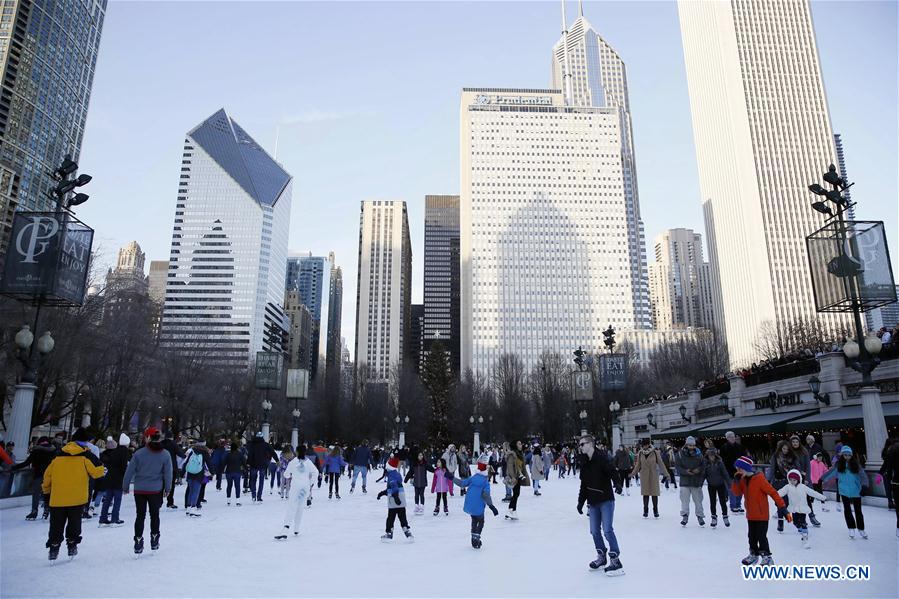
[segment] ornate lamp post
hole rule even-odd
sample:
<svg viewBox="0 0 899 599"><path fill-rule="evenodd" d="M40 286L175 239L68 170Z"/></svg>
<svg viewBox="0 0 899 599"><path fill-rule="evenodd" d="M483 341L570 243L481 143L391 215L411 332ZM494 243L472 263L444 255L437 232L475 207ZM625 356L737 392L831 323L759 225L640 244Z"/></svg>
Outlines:
<svg viewBox="0 0 899 599"><path fill-rule="evenodd" d="M483 416L479 415L472 415L469 419L470 424L472 425L474 430L473 445L473 454L480 454L480 426L483 424L484 420Z"/></svg>
<svg viewBox="0 0 899 599"><path fill-rule="evenodd" d="M682 404L679 408L679 410L682 420L689 423L692 423L692 417L689 417L686 415L687 411L687 406Z"/></svg>
<svg viewBox="0 0 899 599"><path fill-rule="evenodd" d="M17 348L16 357L24 368L24 373L16 387L13 407L8 425L6 438L7 442L14 442L17 448L21 448L20 455L24 457L30 440L32 417L38 370L41 361L52 352L55 342L48 330L35 343L34 336L29 326L25 325L17 332L14 340Z"/></svg>
<svg viewBox="0 0 899 599"><path fill-rule="evenodd" d="M612 435L613 453L621 444L621 437L620 422L618 418L618 414L621 408L620 403L616 400L609 403L609 409L612 416Z"/></svg>
<svg viewBox="0 0 899 599"><path fill-rule="evenodd" d="M263 412L263 418L262 431L264 439L268 442L270 439L270 424L269 422L270 412L273 406L271 402L266 399L262 401L261 405Z"/></svg>
<svg viewBox="0 0 899 599"><path fill-rule="evenodd" d="M291 444L294 449L296 449L298 445L299 441L299 420L301 415L301 411L297 408L292 411L293 421L293 426L291 434Z"/></svg>
<svg viewBox="0 0 899 599"><path fill-rule="evenodd" d="M402 418L398 414L394 420L399 430L398 443L398 450L405 446L405 429L410 421L410 419L408 415Z"/></svg>
<svg viewBox="0 0 899 599"><path fill-rule="evenodd" d="M581 430L580 432L581 436L587 435L587 418L588 414L585 408L580 410L579 415L581 426Z"/></svg>

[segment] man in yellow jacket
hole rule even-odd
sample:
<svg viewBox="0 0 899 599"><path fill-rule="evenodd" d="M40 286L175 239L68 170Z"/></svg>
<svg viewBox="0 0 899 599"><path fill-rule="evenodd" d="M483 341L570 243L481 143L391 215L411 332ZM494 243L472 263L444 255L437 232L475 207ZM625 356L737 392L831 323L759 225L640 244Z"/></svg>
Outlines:
<svg viewBox="0 0 899 599"><path fill-rule="evenodd" d="M88 448L89 436L85 430L79 428L72 437L73 441L66 444L52 461L45 472L42 485L43 494L50 494L50 521L49 538L46 545L49 549L49 559L53 561L57 558L62 541L64 528L69 557L74 557L77 553L77 545L81 540L82 508L89 500L88 488L90 478L95 479L105 476L106 470Z"/></svg>

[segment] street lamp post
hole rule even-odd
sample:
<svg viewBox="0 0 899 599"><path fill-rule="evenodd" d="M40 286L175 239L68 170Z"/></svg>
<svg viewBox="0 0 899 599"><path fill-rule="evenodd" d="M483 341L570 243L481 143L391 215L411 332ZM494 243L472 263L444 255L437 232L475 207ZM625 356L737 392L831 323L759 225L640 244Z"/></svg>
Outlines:
<svg viewBox="0 0 899 599"><path fill-rule="evenodd" d="M15 343L17 347L16 357L24 367L24 373L19 382L15 387L14 403L7 430L7 442L14 442L17 448L21 448L20 455L24 456L30 440L32 417L38 370L41 361L53 350L55 343L49 331L45 332L35 343L34 336L29 326L24 325L15 336Z"/></svg>
<svg viewBox="0 0 899 599"><path fill-rule="evenodd" d="M470 425L471 424L474 430L473 445L473 455L480 454L480 426L483 424L484 420L483 416L479 415L474 415L469 418Z"/></svg>
<svg viewBox="0 0 899 599"><path fill-rule="evenodd" d="M621 436L620 423L618 417L618 413L621 408L619 401L613 401L608 405L612 416L612 436L613 452L621 445Z"/></svg>
<svg viewBox="0 0 899 599"><path fill-rule="evenodd" d="M299 420L301 415L301 411L297 408L292 411L293 421L293 426L291 434L291 445L295 450L298 446L299 440Z"/></svg>
<svg viewBox="0 0 899 599"><path fill-rule="evenodd" d="M270 412L272 408L272 403L266 399L262 401L263 418L262 431L264 440L267 442L270 440L270 425L269 420Z"/></svg>
<svg viewBox="0 0 899 599"><path fill-rule="evenodd" d="M582 437L587 435L587 418L588 414L585 408L580 410L579 415L581 425L581 429L580 433Z"/></svg>
<svg viewBox="0 0 899 599"><path fill-rule="evenodd" d="M405 446L405 429L410 421L410 419L408 415L402 418L398 414L394 420L399 430L398 441L398 450Z"/></svg>

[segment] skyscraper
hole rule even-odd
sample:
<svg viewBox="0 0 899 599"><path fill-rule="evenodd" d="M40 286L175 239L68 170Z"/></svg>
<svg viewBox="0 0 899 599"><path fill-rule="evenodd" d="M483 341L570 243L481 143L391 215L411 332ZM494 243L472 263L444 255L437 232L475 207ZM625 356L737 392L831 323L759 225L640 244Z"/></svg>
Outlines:
<svg viewBox="0 0 899 599"><path fill-rule="evenodd" d="M315 378L318 374L320 358L326 351L330 280L334 259L333 251L329 258L314 256L310 253L300 256L292 256L288 257L286 283L287 291L296 290L302 303L306 305L312 315L313 331L309 338L310 346L307 350L309 361L310 377Z"/></svg>
<svg viewBox="0 0 899 599"><path fill-rule="evenodd" d="M198 352L201 358L223 366L246 367L254 362L256 351L286 351L288 324L283 310L285 273L291 202L292 178L222 108L188 133L185 140L173 231L169 271L160 338L163 345L180 352Z"/></svg>
<svg viewBox="0 0 899 599"><path fill-rule="evenodd" d="M621 158L625 197L628 240L627 253L629 261L635 320L632 326L636 328L648 328L652 325L648 286L644 228L640 213L634 146L625 63L615 50L593 27L583 15L583 5L579 2L579 16L569 28L566 22L563 3L563 35L553 47L552 68L552 87L559 89L567 96L567 103L573 106L613 108L617 110L621 132Z"/></svg>
<svg viewBox="0 0 899 599"><path fill-rule="evenodd" d="M419 373L424 357L424 353L425 345L424 341L425 319L425 306L422 304L412 304L411 309L411 321L408 354L409 359L414 369Z"/></svg>
<svg viewBox="0 0 899 599"><path fill-rule="evenodd" d="M339 373L342 361L341 356L342 345L341 328L342 315L343 287L342 268L334 266L330 273L329 308L328 313L326 354L325 367L327 372L334 368Z"/></svg>
<svg viewBox="0 0 899 599"><path fill-rule="evenodd" d="M67 153L77 161L82 141L107 0L3 0L0 21L0 257L4 256L14 210L55 210L50 191L57 183L51 176Z"/></svg>
<svg viewBox="0 0 899 599"><path fill-rule="evenodd" d="M298 291L294 290L288 290L285 295L284 304L284 312L290 324L288 340L286 367L310 370L313 357L310 353L313 346L312 339L314 332L314 324L311 312L303 302Z"/></svg>
<svg viewBox="0 0 899 599"><path fill-rule="evenodd" d="M148 307L148 278L144 271L145 255L136 241L132 241L124 247L120 248L115 269L109 268L106 277L105 300L103 306L103 320L117 320L124 313L135 311ZM152 318L151 314L145 314L148 318L145 325L150 326Z"/></svg>
<svg viewBox="0 0 899 599"><path fill-rule="evenodd" d="M391 368L402 367L407 355L407 348L411 327L411 274L412 254L406 205L404 201L363 201L361 205L357 283L355 358L356 373L368 382L389 382Z"/></svg>
<svg viewBox="0 0 899 599"><path fill-rule="evenodd" d="M566 107L560 90L465 88L462 93L460 139L461 189L460 212L461 248L461 368L489 374L500 355L516 354L529 369L545 351L565 354L577 347L602 348L602 330L609 325L631 327L635 323L626 199L621 154L621 126L617 107Z"/></svg>
<svg viewBox="0 0 899 599"><path fill-rule="evenodd" d="M454 372L459 372L460 361L459 352L460 317L459 294L459 244L460 240L459 217L459 195L427 195L425 199L424 256L424 327L422 333L422 352L426 352L434 341L439 341L449 354L450 362Z"/></svg>
<svg viewBox="0 0 899 599"><path fill-rule="evenodd" d="M679 1L678 6L692 115L695 144L714 287L722 308L716 307L734 366L748 364L757 357L754 345L768 323L777 329L797 320L819 317L824 326L835 327L847 321L843 315L816 313L804 238L823 224L823 216L810 208L809 182L818 181L829 164L837 162L833 136L808 1L777 2L732 0L716 2Z"/></svg>
<svg viewBox="0 0 899 599"><path fill-rule="evenodd" d="M160 305L164 303L169 263L166 259L162 261L151 261L150 264L148 284L148 291L151 300Z"/></svg>
<svg viewBox="0 0 899 599"><path fill-rule="evenodd" d="M678 228L666 231L657 236L655 244L655 262L649 266L650 290L654 328L660 330L691 327L714 328L710 286L703 279L708 276L708 270L704 267L702 241L701 236L689 229Z"/></svg>

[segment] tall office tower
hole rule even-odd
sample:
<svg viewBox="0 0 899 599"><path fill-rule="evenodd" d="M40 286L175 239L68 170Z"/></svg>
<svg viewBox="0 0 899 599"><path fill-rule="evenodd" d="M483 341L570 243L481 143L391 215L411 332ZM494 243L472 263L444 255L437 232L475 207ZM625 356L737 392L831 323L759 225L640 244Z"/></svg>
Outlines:
<svg viewBox="0 0 899 599"><path fill-rule="evenodd" d="M531 369L544 351L567 355L574 347L602 348L602 332L610 323L618 327L631 327L635 323L626 199L622 167L619 110L607 107L566 107L559 90L465 88L462 93L460 138L461 190L460 213L461 251L461 367L489 375L501 354L515 354Z"/></svg>
<svg viewBox="0 0 899 599"><path fill-rule="evenodd" d="M655 262L649 266L650 282L650 294L653 312L653 324L655 329L664 330L689 327L713 328L714 322L708 317L711 313L710 286L701 279L709 273L704 268L702 242L701 236L689 229L677 228L663 232L655 240Z"/></svg>
<svg viewBox="0 0 899 599"><path fill-rule="evenodd" d="M552 70L552 87L562 90L568 96L567 101L571 106L589 106L613 108L617 110L621 132L621 156L625 198L627 209L626 217L628 238L627 254L629 261L635 320L632 326L636 328L651 328L651 312L647 279L647 265L644 229L640 211L634 147L625 63L611 45L601 37L584 16L581 2L578 17L569 28L565 19L563 2L563 35L553 47Z"/></svg>
<svg viewBox="0 0 899 599"><path fill-rule="evenodd" d="M150 298L153 302L162 305L165 298L165 289L167 281L168 269L169 264L168 261L151 261L150 266L148 284L148 290Z"/></svg>
<svg viewBox="0 0 899 599"><path fill-rule="evenodd" d="M334 266L330 273L329 304L327 326L327 337L325 367L328 372L333 368L339 372L341 365L341 359L342 341L341 332L343 289L342 268Z"/></svg>
<svg viewBox="0 0 899 599"><path fill-rule="evenodd" d="M310 369L313 357L310 352L313 345L312 340L315 328L312 314L308 307L304 304L298 290L289 290L285 293L284 304L284 311L289 323L288 344L286 364L288 368L295 368Z"/></svg>
<svg viewBox="0 0 899 599"><path fill-rule="evenodd" d="M361 205L357 283L355 359L356 376L363 376L366 382L389 382L391 369L395 367L403 368L411 326L411 274L412 254L406 205L405 201L363 201Z"/></svg>
<svg viewBox="0 0 899 599"><path fill-rule="evenodd" d="M425 354L425 343L424 336L426 313L424 304L413 304L411 307L411 319L410 334L408 348L408 356L412 365L416 372L420 372Z"/></svg>
<svg viewBox="0 0 899 599"><path fill-rule="evenodd" d="M106 280L105 299L103 307L103 320L118 320L122 315L131 311L141 310L147 306L149 298L148 293L148 278L144 271L145 255L136 240L119 249L116 269L108 269ZM149 321L145 324L150 325Z"/></svg>
<svg viewBox="0 0 899 599"><path fill-rule="evenodd" d="M453 371L459 372L460 361L459 352L460 315L459 296L459 195L427 195L425 200L424 261L424 310L423 351L427 352L434 341L439 341L448 353Z"/></svg>
<svg viewBox="0 0 899 599"><path fill-rule="evenodd" d="M67 153L78 159L82 142L107 0L3 0L0 24L0 258L4 257L14 210L44 211L56 209L50 191L57 184L52 175Z"/></svg>
<svg viewBox="0 0 899 599"><path fill-rule="evenodd" d="M837 162L834 142L808 1L800 0L785 2L739 0L708 2L678 1L678 5L707 235L716 299L716 316L723 325L733 366L748 364L757 358L756 342L760 336L800 319L819 318L825 327L834 329L850 322L843 314L816 314L804 237L823 225L824 217L810 208L809 183L818 181L829 164Z"/></svg>
<svg viewBox="0 0 899 599"><path fill-rule="evenodd" d="M160 340L163 345L179 352L196 353L203 359L222 366L245 367L255 363L256 351L285 351L288 331L287 321L282 308L291 204L292 178L222 108L187 134L184 144Z"/></svg>
<svg viewBox="0 0 899 599"><path fill-rule="evenodd" d="M310 252L301 256L289 256L287 265L286 286L287 291L297 290L301 301L308 307L312 315L314 331L310 338L310 346L307 351L310 358L310 378L317 378L320 360L319 355L326 352L329 299L327 292L330 286L330 273L333 268L334 256L333 251L328 258L314 255Z"/></svg>
<svg viewBox="0 0 899 599"><path fill-rule="evenodd" d="M851 181L847 171L845 157L841 134L837 133L834 133L834 139L835 149L838 161L836 165L838 168L840 175L847 181ZM849 220L855 220L855 205L849 205L848 214ZM851 204L851 193L851 189L846 189L842 194L845 199Z"/></svg>

